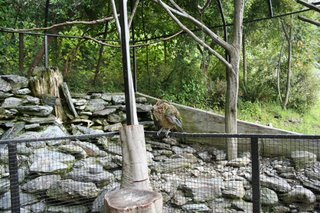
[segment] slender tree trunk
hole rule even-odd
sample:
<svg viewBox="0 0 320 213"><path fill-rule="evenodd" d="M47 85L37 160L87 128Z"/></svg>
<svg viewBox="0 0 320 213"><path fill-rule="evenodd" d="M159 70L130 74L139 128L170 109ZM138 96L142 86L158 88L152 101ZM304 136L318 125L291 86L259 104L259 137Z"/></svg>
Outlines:
<svg viewBox="0 0 320 213"><path fill-rule="evenodd" d="M227 76L227 92L226 97L225 118L225 131L228 133L237 133L237 106L238 98L239 78L240 56L241 51L242 39L243 14L244 4L244 0L234 0L234 9L235 7L234 16L234 23L233 40L232 44L233 48L229 53L230 57L231 68L228 69ZM237 138L232 138L229 140L227 140L227 145L228 159L231 160L237 158Z"/></svg>
<svg viewBox="0 0 320 213"><path fill-rule="evenodd" d="M77 44L71 51L67 57L67 58L64 65L63 76L64 78L68 78L69 73L74 59L76 56L79 48L84 41L85 40L79 40Z"/></svg>
<svg viewBox="0 0 320 213"><path fill-rule="evenodd" d="M247 64L246 55L246 47L245 38L245 34L243 34L242 50L243 66L243 78L244 92L246 96L248 92L248 90L247 92L248 76Z"/></svg>
<svg viewBox="0 0 320 213"><path fill-rule="evenodd" d="M283 104L283 108L286 109L287 109L288 102L290 94L291 83L292 69L292 39L288 40L288 55L287 64L288 68L287 72L287 76L286 91L284 100Z"/></svg>
<svg viewBox="0 0 320 213"><path fill-rule="evenodd" d="M25 49L24 42L24 35L23 33L19 33L19 71L22 76L24 73L24 47Z"/></svg>
<svg viewBox="0 0 320 213"><path fill-rule="evenodd" d="M234 52L230 54L230 61L234 68L233 70L229 69L227 73L227 90L226 94L225 115L225 129L226 133L237 133L237 108L239 81L238 73L239 71L239 66L240 60L239 53ZM227 155L229 160L237 158L237 139L235 138L229 138L227 141Z"/></svg>
<svg viewBox="0 0 320 213"><path fill-rule="evenodd" d="M96 68L94 77L93 79L93 83L96 84L97 82L97 80L99 76L101 63L102 63L102 56L104 48L104 45L100 45L98 60ZM105 27L104 33L103 35L103 39L105 39L107 35L108 23L109 22L106 22Z"/></svg>
<svg viewBox="0 0 320 213"><path fill-rule="evenodd" d="M286 83L285 96L283 101L282 106L284 109L287 109L288 102L289 100L291 83L292 69L292 52L293 34L293 29L292 16L290 20L292 22L286 26L285 22L283 21L281 22L283 31L287 42L287 48L288 53L287 62L287 79Z"/></svg>
<svg viewBox="0 0 320 213"><path fill-rule="evenodd" d="M280 74L281 70L281 60L283 52L283 46L282 44L280 51L278 63L276 67L277 77L277 85L278 97L281 105L282 102L283 104L283 101L281 91L281 78Z"/></svg>

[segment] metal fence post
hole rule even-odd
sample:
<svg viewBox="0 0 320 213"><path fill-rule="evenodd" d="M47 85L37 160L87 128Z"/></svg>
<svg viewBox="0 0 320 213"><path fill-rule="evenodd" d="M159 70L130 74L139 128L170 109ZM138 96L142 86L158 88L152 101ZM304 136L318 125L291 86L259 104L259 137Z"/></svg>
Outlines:
<svg viewBox="0 0 320 213"><path fill-rule="evenodd" d="M252 137L251 140L251 151L252 171L252 192L253 212L256 213L260 213L261 204L260 203L260 170L259 165L260 167L259 156L259 151L258 138L256 137Z"/></svg>
<svg viewBox="0 0 320 213"><path fill-rule="evenodd" d="M10 178L10 183L11 203L11 209L12 213L20 213L20 206L19 187L18 169L17 152L17 143L13 142L9 142L8 145L9 170Z"/></svg>

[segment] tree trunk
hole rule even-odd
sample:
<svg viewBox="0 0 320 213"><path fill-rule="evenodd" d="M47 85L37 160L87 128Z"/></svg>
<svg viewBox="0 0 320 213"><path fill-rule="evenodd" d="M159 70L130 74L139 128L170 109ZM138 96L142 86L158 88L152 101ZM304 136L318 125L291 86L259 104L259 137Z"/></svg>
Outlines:
<svg viewBox="0 0 320 213"><path fill-rule="evenodd" d="M248 76L247 64L246 55L246 48L245 44L246 46L245 39L245 34L243 34L242 48L243 64L243 84L245 96L247 96L248 90L247 92Z"/></svg>
<svg viewBox="0 0 320 213"><path fill-rule="evenodd" d="M104 48L104 45L100 45L98 60L96 68L95 73L93 80L93 83L96 84L99 76L101 63L102 63L102 56ZM108 22L106 22L105 27L104 33L103 35L103 39L105 39L107 35L108 29Z"/></svg>
<svg viewBox="0 0 320 213"><path fill-rule="evenodd" d="M236 70L229 70L227 73L227 91L226 95L225 116L225 129L226 133L237 133L237 111L238 89L239 81L238 76L238 68L237 72ZM228 160L231 160L237 158L237 139L235 138L228 138L227 141L227 154ZM231 54L231 63L235 65L238 63L239 59L240 58L235 55L237 54Z"/></svg>
<svg viewBox="0 0 320 213"><path fill-rule="evenodd" d="M85 40L79 40L77 44L71 51L68 55L64 65L63 76L64 78L68 78L69 72L71 68L72 64L73 61L77 54L78 50L80 46L84 41Z"/></svg>
<svg viewBox="0 0 320 213"><path fill-rule="evenodd" d="M287 75L286 91L284 99L282 105L283 109L287 109L288 102L290 94L291 81L292 69L292 50L293 34L293 30L292 15L290 19L291 23L292 24L285 24L284 20L281 21L281 25L284 33L285 38L287 42L288 48L287 68Z"/></svg>
<svg viewBox="0 0 320 213"><path fill-rule="evenodd" d="M41 47L38 51L34 59L29 68L28 73L28 77L31 77L36 66L37 67L39 65L43 58L45 51L45 47L44 42ZM53 40L53 37L48 36L48 48ZM56 29L54 29L52 33L57 34L58 30Z"/></svg>
<svg viewBox="0 0 320 213"><path fill-rule="evenodd" d="M234 5L235 9L234 14L234 23L233 40L232 45L233 47L229 53L230 57L231 68L228 69L227 76L227 92L226 97L225 118L225 129L226 133L237 133L237 104L238 100L239 78L240 56L241 51L242 39L243 13L244 5L244 0L234 0ZM230 140L227 140L227 144L228 160L231 160L237 158L237 138L230 138Z"/></svg>
<svg viewBox="0 0 320 213"><path fill-rule="evenodd" d="M51 68L53 69L37 68L39 69L35 69L34 74L30 79L30 85L32 93L34 96L39 98L42 100L43 104L50 105L54 107L55 116L61 120L63 121L67 118L65 113L63 109L62 102L60 96L60 88L63 83L63 79L62 74L58 71L60 70Z"/></svg>
<svg viewBox="0 0 320 213"><path fill-rule="evenodd" d="M288 40L288 55L287 64L288 68L287 72L287 76L286 91L284 100L283 104L283 108L286 109L287 109L288 102L290 94L291 81L292 71L292 39Z"/></svg>
<svg viewBox="0 0 320 213"><path fill-rule="evenodd" d="M24 35L23 33L19 33L19 72L22 76L24 73L24 61L25 53L24 55L25 50L24 41Z"/></svg>
<svg viewBox="0 0 320 213"><path fill-rule="evenodd" d="M125 126L120 129L120 136L122 144L122 172L121 189L107 194L105 198L106 213L116 213L120 212L137 213L158 213L162 212L162 197L160 193L154 192L152 190L149 179L147 159L143 125L131 125L129 126Z"/></svg>

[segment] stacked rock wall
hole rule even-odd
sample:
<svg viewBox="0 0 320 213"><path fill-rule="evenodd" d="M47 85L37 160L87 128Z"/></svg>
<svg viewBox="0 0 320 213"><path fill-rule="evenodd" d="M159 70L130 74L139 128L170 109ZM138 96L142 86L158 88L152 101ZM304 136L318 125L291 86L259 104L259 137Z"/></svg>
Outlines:
<svg viewBox="0 0 320 213"><path fill-rule="evenodd" d="M59 137L116 131L125 120L124 94L114 94L94 93L83 95L72 94L74 104L79 116L68 123L62 123L53 116L51 107L42 103L40 99L32 96L28 87L28 80L21 76L0 76L0 133L2 139L37 139L37 142L25 142L17 144L17 156L19 168L20 199L23 212L99 212L103 205L103 198L106 192L119 188L121 176L121 163L122 157L120 140L118 136L86 139L40 141L40 138ZM239 158L232 161L227 161L225 152L216 148L183 143L171 138L146 138L150 178L154 190L161 192L164 199L164 212L252 212L251 166L250 153L246 152L241 153ZM261 202L265 212L285 212L312 211L319 205L320 183L319 173L320 169L320 164L313 153L302 150L295 150L288 159L281 156L261 159ZM10 188L7 145L0 144L0 212L10 212ZM139 120L147 128L153 128L150 114L151 106L145 97L139 97L137 101Z"/></svg>

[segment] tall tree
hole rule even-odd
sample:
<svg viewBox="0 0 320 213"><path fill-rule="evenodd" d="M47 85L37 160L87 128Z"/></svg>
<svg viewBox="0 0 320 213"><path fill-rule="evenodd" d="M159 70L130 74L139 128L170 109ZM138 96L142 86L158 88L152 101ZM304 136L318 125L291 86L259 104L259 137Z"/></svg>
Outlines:
<svg viewBox="0 0 320 213"><path fill-rule="evenodd" d="M294 38L293 37L293 30L292 17L290 17L290 19L291 23L285 23L285 21L283 20L281 20L281 24L285 39L287 43L287 71L286 80L285 95L282 103L282 107L285 109L287 109L288 102L289 100L291 83L292 69L292 47Z"/></svg>
<svg viewBox="0 0 320 213"><path fill-rule="evenodd" d="M239 71L242 37L243 16L244 6L244 0L234 0L233 29L233 37L230 42L226 42L215 33L207 26L196 18L192 16L188 13L173 0L170 0L170 5L160 0L153 0L157 3L163 7L163 8L169 15L179 26L212 54L218 58L227 68L227 88L225 110L225 131L228 133L237 133L237 105L238 99L239 77ZM204 40L198 36L178 18L178 16L188 20L201 29L212 39L212 41L227 51L230 57L230 61L226 60L222 55L215 50ZM233 159L237 157L237 142L234 138L227 141L228 159Z"/></svg>

